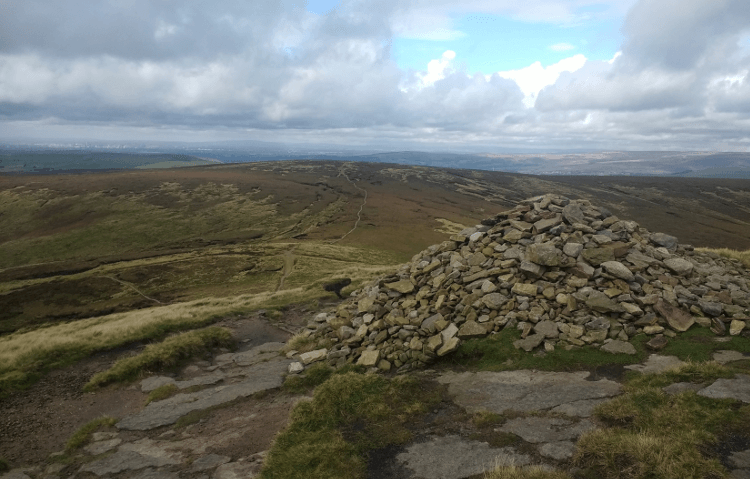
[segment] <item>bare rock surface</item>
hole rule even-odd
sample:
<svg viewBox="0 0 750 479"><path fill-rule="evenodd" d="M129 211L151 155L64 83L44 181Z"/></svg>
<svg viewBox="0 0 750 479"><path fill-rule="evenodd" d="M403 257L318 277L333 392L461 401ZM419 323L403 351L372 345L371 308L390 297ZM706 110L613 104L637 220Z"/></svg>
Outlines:
<svg viewBox="0 0 750 479"><path fill-rule="evenodd" d="M489 443L465 439L459 436L433 437L424 442L416 443L407 447L406 451L397 456L397 460L413 472L413 478L449 479L460 479L481 473L503 464L514 464L518 466L529 465L533 459L528 455L520 454L510 447L500 448L492 448Z"/></svg>
<svg viewBox="0 0 750 479"><path fill-rule="evenodd" d="M734 379L719 379L709 386L700 390L697 394L706 397L718 399L727 398L735 399L746 403L750 403L750 376L742 374L738 374Z"/></svg>
<svg viewBox="0 0 750 479"><path fill-rule="evenodd" d="M643 364L636 364L625 366L625 369L628 369L640 372L644 374L653 373L658 373L685 365L686 363L673 356L666 356L654 354L651 354Z"/></svg>
<svg viewBox="0 0 750 479"><path fill-rule="evenodd" d="M438 378L438 382L449 385L449 393L457 403L471 412L488 411L500 414L507 410L520 411L532 411L548 409L565 404L583 400L607 398L619 394L621 387L619 383L606 379L588 381L589 372L554 372L519 370L519 371L447 373Z"/></svg>

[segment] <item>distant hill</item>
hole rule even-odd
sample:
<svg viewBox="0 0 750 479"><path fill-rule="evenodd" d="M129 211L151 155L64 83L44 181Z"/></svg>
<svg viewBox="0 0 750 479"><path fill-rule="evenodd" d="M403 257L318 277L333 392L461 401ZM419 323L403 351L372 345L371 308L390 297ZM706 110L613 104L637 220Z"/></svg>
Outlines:
<svg viewBox="0 0 750 479"><path fill-rule="evenodd" d="M68 171L82 171L145 168L164 168L208 165L213 162L192 155L161 153L150 154L146 153L123 153L107 151L51 150L42 150L28 151L12 149L0 149L0 173L50 173Z"/></svg>

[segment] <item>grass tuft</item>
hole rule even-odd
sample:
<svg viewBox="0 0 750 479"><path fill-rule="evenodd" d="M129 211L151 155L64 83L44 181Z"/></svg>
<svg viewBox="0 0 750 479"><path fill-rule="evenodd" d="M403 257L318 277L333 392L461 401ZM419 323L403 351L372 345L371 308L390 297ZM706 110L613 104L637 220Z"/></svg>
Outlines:
<svg viewBox="0 0 750 479"><path fill-rule="evenodd" d="M147 405L151 402L166 399L172 396L180 390L175 384L169 383L170 384L165 384L151 391L147 397L145 405Z"/></svg>
<svg viewBox="0 0 750 479"><path fill-rule="evenodd" d="M712 252L718 254L727 258L739 260L746 268L750 268L750 250L742 251L726 248L713 249L711 248L695 248L699 251L706 252Z"/></svg>
<svg viewBox="0 0 750 479"><path fill-rule="evenodd" d="M187 359L204 353L218 347L231 346L234 342L230 332L226 329L217 327L211 327L203 329L187 332L169 338L160 343L147 346L143 352L136 356L119 360L108 370L94 375L86 385L83 390L90 391L111 383L129 381L137 378L145 371L153 371L174 366Z"/></svg>
<svg viewBox="0 0 750 479"><path fill-rule="evenodd" d="M365 375L352 372L346 372L341 374L334 374L325 382L316 388L312 400L299 403L292 412L289 426L278 435L270 451L261 474L264 479L278 478L289 479L301 478L350 479L364 478L365 472L365 462L363 455L368 450L407 442L413 435L405 426L418 415L426 412L430 404L438 400L436 396L424 392L420 383L414 378L400 377L390 380L378 375Z"/></svg>
<svg viewBox="0 0 750 479"><path fill-rule="evenodd" d="M10 466L8 462L4 459L0 457L0 473L2 473L6 472L10 470Z"/></svg>
<svg viewBox="0 0 750 479"><path fill-rule="evenodd" d="M112 427L116 424L117 419L108 416L104 416L88 422L76 431L67 442L65 449L67 453L72 452L84 446L89 440L93 433L102 428Z"/></svg>
<svg viewBox="0 0 750 479"><path fill-rule="evenodd" d="M612 354L598 349L592 346L586 346L572 349L567 351L561 348L540 357L515 348L512 342L520 338L521 332L515 329L508 328L484 338L464 341L455 353L440 360L456 363L473 369L497 371L505 370L532 369L555 371L571 371L612 364L632 364L644 360L646 356L643 337L636 337L631 341L637 349L636 355L618 354Z"/></svg>
<svg viewBox="0 0 750 479"><path fill-rule="evenodd" d="M499 466L493 470L484 474L484 479L570 479L569 475L561 471L550 471L542 467L538 466L521 467L515 466Z"/></svg>

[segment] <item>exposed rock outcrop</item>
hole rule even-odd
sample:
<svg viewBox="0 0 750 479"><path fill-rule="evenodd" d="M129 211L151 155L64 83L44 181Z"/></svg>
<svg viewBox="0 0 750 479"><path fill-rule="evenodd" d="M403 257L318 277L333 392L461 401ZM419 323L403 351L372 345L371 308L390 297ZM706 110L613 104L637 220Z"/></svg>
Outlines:
<svg viewBox="0 0 750 479"><path fill-rule="evenodd" d="M604 349L616 353L635 352L622 343L639 333L672 337L697 323L718 333L747 334L750 299L750 275L740 262L682 245L671 235L649 232L633 221L623 220L585 200L574 200L551 194L523 201L519 205L420 253L392 275L379 279L339 306L335 313L318 315L303 333L329 339L333 346L317 355L335 365L352 362L387 370L416 368L457 349L462 340L479 337L507 328L519 328L523 335L514 346L529 351L542 347L546 350L616 342Z"/></svg>

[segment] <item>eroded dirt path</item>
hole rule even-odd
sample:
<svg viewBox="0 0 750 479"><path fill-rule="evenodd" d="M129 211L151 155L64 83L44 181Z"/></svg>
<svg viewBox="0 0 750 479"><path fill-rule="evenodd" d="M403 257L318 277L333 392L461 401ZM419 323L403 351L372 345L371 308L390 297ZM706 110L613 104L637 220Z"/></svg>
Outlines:
<svg viewBox="0 0 750 479"><path fill-rule="evenodd" d="M361 220L361 215L364 208L367 202L367 191L359 186L353 181L349 178L345 171L345 167L342 167L339 172L339 176L344 176L356 189L360 190L363 194L363 202L358 211L357 215L357 219L352 229L346 233L340 238L331 242L333 244L343 240L349 235L356 230Z"/></svg>

